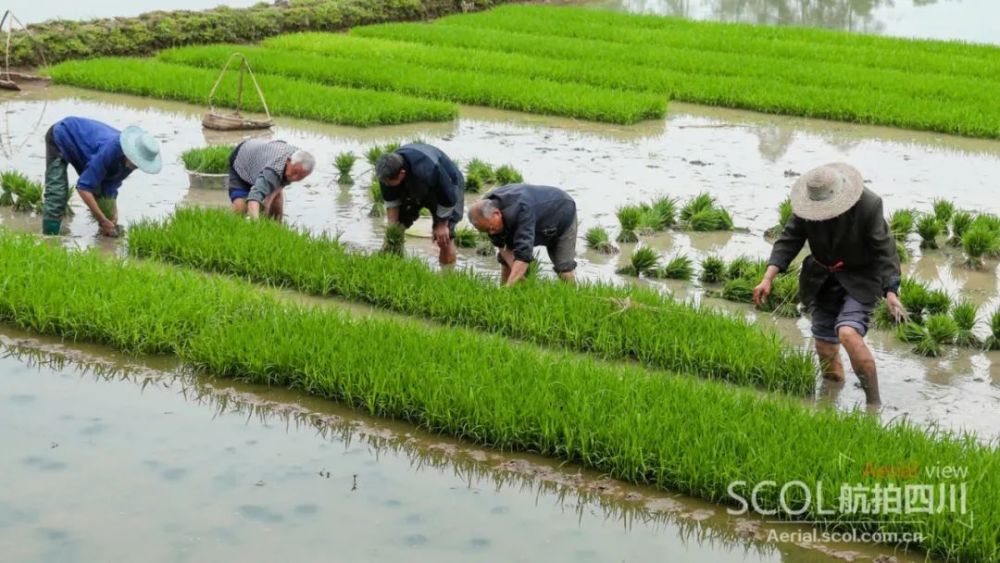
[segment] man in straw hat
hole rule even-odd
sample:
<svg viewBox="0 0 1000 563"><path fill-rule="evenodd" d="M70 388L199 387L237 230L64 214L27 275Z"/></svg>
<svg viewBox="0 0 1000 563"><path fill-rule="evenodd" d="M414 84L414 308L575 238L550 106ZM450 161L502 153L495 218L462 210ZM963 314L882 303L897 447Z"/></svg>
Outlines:
<svg viewBox="0 0 1000 563"><path fill-rule="evenodd" d="M153 136L136 126L129 126L123 132L98 121L77 117L66 117L50 127L46 134L46 165L43 213L43 234L58 236L70 194L67 166L72 165L79 175L76 189L99 224L101 235L117 237L117 195L122 182L137 168L149 174L157 174L162 166L159 143ZM98 197L110 198L114 202L110 218L104 214L97 202Z"/></svg>
<svg viewBox="0 0 1000 563"><path fill-rule="evenodd" d="M880 197L864 187L862 176L855 168L843 163L834 163L815 168L802 176L794 183L790 196L793 214L773 247L765 275L753 292L754 302L759 306L770 296L774 276L786 270L808 240L811 255L802 262L799 299L811 313L813 337L826 379L844 381L844 372L839 353L841 344L845 348L866 396L866 403L873 408L881 405L874 357L864 341L871 313L879 299L884 296L891 314L898 320L906 316L897 295L900 282L900 266L894 240L883 215L883 204Z"/></svg>
<svg viewBox="0 0 1000 563"><path fill-rule="evenodd" d="M311 153L279 140L249 139L236 146L229 157L229 194L233 211L241 215L245 213L252 219L257 219L262 208L268 217L279 222L283 220L284 188L293 182L301 181L311 174L315 166L315 159Z"/></svg>

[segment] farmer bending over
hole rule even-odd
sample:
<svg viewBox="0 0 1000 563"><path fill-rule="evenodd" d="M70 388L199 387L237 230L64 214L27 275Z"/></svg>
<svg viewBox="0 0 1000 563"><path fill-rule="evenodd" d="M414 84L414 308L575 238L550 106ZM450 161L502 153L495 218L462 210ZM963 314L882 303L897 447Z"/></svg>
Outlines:
<svg viewBox="0 0 1000 563"><path fill-rule="evenodd" d="M237 145L229 157L229 195L234 212L241 215L245 213L252 219L258 219L262 206L269 218L281 222L283 217L283 189L291 183L303 180L314 170L315 159L309 152L302 150L283 141L271 141L259 139L249 139Z"/></svg>
<svg viewBox="0 0 1000 563"><path fill-rule="evenodd" d="M394 152L383 154L376 163L375 170L385 204L388 224L401 224L407 229L415 222L424 207L431 212L433 226L432 235L434 243L439 247L439 263L452 264L456 260L455 226L461 219L464 212L465 179L459 169L447 155L436 147L421 143L413 143L402 146Z"/></svg>
<svg viewBox="0 0 1000 563"><path fill-rule="evenodd" d="M791 192L792 216L774 245L763 280L753 291L754 303L759 306L770 296L774 276L786 270L808 240L811 253L803 262L800 275L800 301L811 311L812 330L825 378L839 382L845 379L839 352L842 343L865 393L867 405L874 408L880 405L877 371L873 355L864 341L871 313L880 297L885 296L891 314L898 321L906 315L897 296L900 282L900 265L894 241L884 217L882 199L864 187L862 176L855 168L843 163L833 163L811 170L796 181Z"/></svg>
<svg viewBox="0 0 1000 563"><path fill-rule="evenodd" d="M477 230L489 234L492 242L499 249L498 260L501 265L501 282L509 286L523 279L533 258L533 251L536 246L545 246L559 278L573 283L576 264L577 213L575 201L563 190L553 187L522 184L511 184L493 189L469 208L469 220Z"/></svg>
<svg viewBox="0 0 1000 563"><path fill-rule="evenodd" d="M81 198L98 222L101 234L112 237L117 236L117 195L122 182L137 168L149 174L157 174L162 166L158 141L139 127L129 126L122 132L98 121L77 117L66 117L49 128L45 136L46 148L46 165L42 231L46 235L59 235L70 194L67 166L71 164L79 175L76 188ZM97 202L98 197L110 198L113 202L110 218L102 212Z"/></svg>

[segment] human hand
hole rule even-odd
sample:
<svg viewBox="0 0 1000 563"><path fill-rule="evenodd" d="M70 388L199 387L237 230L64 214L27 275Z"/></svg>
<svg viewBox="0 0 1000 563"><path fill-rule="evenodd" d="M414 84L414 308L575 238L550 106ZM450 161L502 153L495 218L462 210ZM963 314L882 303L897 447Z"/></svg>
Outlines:
<svg viewBox="0 0 1000 563"><path fill-rule="evenodd" d="M756 307L761 307L766 302L770 295L772 290L772 281L765 277L753 290L753 301Z"/></svg>

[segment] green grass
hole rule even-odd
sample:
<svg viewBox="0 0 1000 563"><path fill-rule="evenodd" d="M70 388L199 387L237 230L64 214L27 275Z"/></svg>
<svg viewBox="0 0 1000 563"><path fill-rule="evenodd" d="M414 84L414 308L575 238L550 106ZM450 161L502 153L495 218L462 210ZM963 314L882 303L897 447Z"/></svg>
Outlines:
<svg viewBox="0 0 1000 563"><path fill-rule="evenodd" d="M814 385L814 361L811 355L784 343L778 336L744 320L678 302L652 291L595 284L573 287L555 282L541 281L514 288L498 288L494 278L465 272L436 273L421 262L347 252L334 241L318 239L265 222L249 223L223 211L180 210L169 220L132 225L127 244L132 255L166 260L319 295L333 295L456 326L471 327L535 343L563 347L609 359L633 359L650 366L800 394L811 393ZM632 309L622 302L637 304Z"/></svg>
<svg viewBox="0 0 1000 563"><path fill-rule="evenodd" d="M213 69L220 68L232 52L238 51L246 55L255 70L262 73L337 86L389 91L427 98L512 110L623 124L664 117L666 109L666 98L661 94L607 89L581 84L510 75L500 77L472 70L426 67L415 63L401 66L389 65L374 54L356 53L350 56L325 56L302 51L286 51L249 46L211 45L173 49L160 52L157 58L166 62Z"/></svg>
<svg viewBox="0 0 1000 563"><path fill-rule="evenodd" d="M228 172L229 168L229 158L235 147L234 145L213 145L211 146L188 149L181 154L181 159L185 166L186 170L193 172L213 174L223 174Z"/></svg>
<svg viewBox="0 0 1000 563"><path fill-rule="evenodd" d="M0 233L0 277L6 285L0 296L0 319L33 331L78 340L110 344L128 352L177 353L187 366L211 375L277 387L289 387L343 403L376 416L402 420L432 431L500 450L530 452L580 464L618 479L728 503L731 482L800 481L837 492L843 484L886 485L892 479L861 476L867 462L878 466L943 465L969 468L968 508L979 525L969 530L954 512L915 515L875 514L859 529L919 532L925 537L920 546L931 554L966 560L991 560L1000 552L995 531L1000 525L1000 484L996 446L979 444L972 436L920 429L902 420L887 427L864 413L811 408L797 398L766 394L691 377L651 372L634 365L610 365L567 352L549 352L484 333L381 318L357 318L323 308L309 309L263 296L245 283L89 253L73 253L27 237ZM833 527L857 516L839 511L835 494L797 516ZM764 487L757 500L764 510L777 507L779 487ZM794 439L775 440L776 434L794 428ZM386 355L385 335L392 335L394 353ZM756 348L749 342L741 352L750 355ZM637 306L618 317L638 314ZM427 350L446 350L449 354L428 354Z"/></svg>
<svg viewBox="0 0 1000 563"><path fill-rule="evenodd" d="M1000 67L996 47L974 46L958 57L946 54L952 48L946 43L894 39L876 47L864 37L851 34L824 35L826 31L811 29L804 34L799 30L654 18L655 25L642 26L643 15L612 16L597 10L544 6L507 6L485 13L445 18L434 24L393 24L356 28L350 34L360 38L410 42L423 47L474 50L461 65L483 64L491 72L507 72L514 76L540 72L526 69L554 67L552 79L570 80L575 70L580 81L592 84L603 80L609 87L638 89L664 93L674 100L755 110L993 138L1000 137L1000 110L992 107L990 93L999 85ZM509 55L519 60L504 66L495 55ZM549 65L530 64L527 58L552 60ZM815 41L818 36L831 37L830 41Z"/></svg>
<svg viewBox="0 0 1000 563"><path fill-rule="evenodd" d="M332 123L365 127L427 121L448 121L457 116L457 109L453 104L384 92L327 86L310 82L261 74L256 77L266 94L269 108L273 115L302 118ZM104 58L61 63L47 70L55 83L91 89L187 102L204 105L207 95L218 76L222 63L213 69L203 69L151 60L120 58ZM216 105L225 108L235 108L237 73L228 73L216 93ZM244 107L250 111L263 111L256 96L244 96Z"/></svg>

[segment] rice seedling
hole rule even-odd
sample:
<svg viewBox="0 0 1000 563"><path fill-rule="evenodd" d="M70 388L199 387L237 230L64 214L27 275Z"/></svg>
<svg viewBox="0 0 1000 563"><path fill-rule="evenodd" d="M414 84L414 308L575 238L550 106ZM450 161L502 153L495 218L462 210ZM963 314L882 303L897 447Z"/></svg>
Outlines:
<svg viewBox="0 0 1000 563"><path fill-rule="evenodd" d="M370 194L372 201L372 206L369 212L369 217L381 217L385 215L385 206L380 184L377 179L373 179L369 189Z"/></svg>
<svg viewBox="0 0 1000 563"><path fill-rule="evenodd" d="M133 256L161 259L244 278L273 286L294 288L311 294L332 295L451 325L469 327L525 341L590 353L605 359L633 359L650 366L802 394L813 392L815 367L811 355L784 344L781 339L744 319L737 319L717 311L682 303L652 290L606 284L579 284L574 287L544 280L516 291L498 288L494 277L470 272L453 272L441 276L418 259L385 261L380 257L347 251L338 244L265 222L247 222L220 210L183 209L163 221L143 221L130 228L127 248ZM246 240L255 240L253 247L247 249Z"/></svg>
<svg viewBox="0 0 1000 563"><path fill-rule="evenodd" d="M364 127L426 121L449 121L457 116L457 107L451 103L417 98L394 93L330 86L282 77L257 74L261 87L267 93L268 107L272 115L311 119L324 122ZM224 60L210 70L146 59L102 58L62 63L46 70L55 83L97 90L130 94L201 104L218 77L218 71ZM238 73L227 73L216 92L215 106L235 109ZM259 101L252 96L244 99L245 111L262 111Z"/></svg>
<svg viewBox="0 0 1000 563"><path fill-rule="evenodd" d="M638 206L626 206L618 209L616 215L619 221L621 229L616 241L620 243L629 243L638 241L638 237L636 233L642 219L643 212Z"/></svg>
<svg viewBox="0 0 1000 563"><path fill-rule="evenodd" d="M891 314L889 310L888 304L885 299L880 299L873 311L871 317L873 327L878 329L887 330L897 326L897 323Z"/></svg>
<svg viewBox="0 0 1000 563"><path fill-rule="evenodd" d="M943 315L947 313L951 306L951 297L945 290L930 290L927 294L924 311L929 315Z"/></svg>
<svg viewBox="0 0 1000 563"><path fill-rule="evenodd" d="M978 307L969 300L965 299L953 305L951 312L952 318L954 320L957 330L955 341L959 346L972 347L978 347L982 344L974 333L975 326L977 321Z"/></svg>
<svg viewBox="0 0 1000 563"><path fill-rule="evenodd" d="M210 45L169 49L158 53L158 59L168 63L215 69L219 68L235 50L249 57L255 70L261 73L333 86L397 92L409 95L458 103L624 124L664 117L666 110L666 99L663 95L632 90L615 90L573 82L569 83L507 74L501 79L478 70L432 67L414 63L399 67L381 64L382 60L370 54L359 53L351 56L321 55L304 51L291 52L244 45Z"/></svg>
<svg viewBox="0 0 1000 563"><path fill-rule="evenodd" d="M916 223L916 229L922 240L920 247L923 249L938 249L937 238L944 232L944 226L940 220L933 214L925 214L920 216Z"/></svg>
<svg viewBox="0 0 1000 563"><path fill-rule="evenodd" d="M639 276L644 275L655 277L656 271L659 267L659 256L653 247L640 246L635 248L630 258L628 265L616 271L623 275Z"/></svg>
<svg viewBox="0 0 1000 563"><path fill-rule="evenodd" d="M524 177L519 171L509 164L505 164L496 168L494 172L497 185L504 185L522 183L524 182Z"/></svg>
<svg viewBox="0 0 1000 563"><path fill-rule="evenodd" d="M114 198L106 197L97 197L96 200L97 205L104 217L111 219L115 215L116 205L116 201Z"/></svg>
<svg viewBox="0 0 1000 563"><path fill-rule="evenodd" d="M988 351L995 351L1000 350L1000 307L991 314L989 325L990 325L991 334L984 343L984 349Z"/></svg>
<svg viewBox="0 0 1000 563"><path fill-rule="evenodd" d="M765 236L771 238L776 238L782 233L787 223L791 218L793 214L790 198L786 197L779 205L779 220L776 225L765 232Z"/></svg>
<svg viewBox="0 0 1000 563"><path fill-rule="evenodd" d="M772 286L772 293L770 298L773 302L772 306L776 315L786 317L795 318L801 315L798 307L799 301L799 277L797 271L789 271L776 277Z"/></svg>
<svg viewBox="0 0 1000 563"><path fill-rule="evenodd" d="M959 329L954 319L946 314L934 314L927 318L922 329L924 334L916 344L915 352L921 355L929 357L938 357L943 354L944 346L954 343L959 333Z"/></svg>
<svg viewBox="0 0 1000 563"><path fill-rule="evenodd" d="M954 203L948 200L937 198L932 201L933 214L942 224L947 225L950 221L955 211Z"/></svg>
<svg viewBox="0 0 1000 563"><path fill-rule="evenodd" d="M475 248L479 240L479 232L471 228L462 226L464 227L457 228L455 232L455 243L460 248Z"/></svg>
<svg viewBox="0 0 1000 563"><path fill-rule="evenodd" d="M674 374L654 373L635 365L610 365L567 352L547 351L489 334L376 317L353 318L340 312L279 302L237 281L90 253L73 253L26 238L2 234L0 238L0 279L5 279L5 291L0 293L0 318L34 332L112 345L127 352L177 353L187 367L214 376L301 390L318 397L332 399L374 415L411 422L424 429L504 450L531 452L578 463L616 478L716 500L727 497L734 474L750 483L819 480L824 491L855 481L864 461L845 463L841 452L899 467L918 459L927 465L950 464L968 468L978 493L966 498L985 532L971 532L947 514L929 513L901 522L890 515L872 514L873 524L921 535L926 550L980 561L996 550L1000 482L993 447L947 431L921 429L904 420L888 426L863 413L811 408L798 400ZM850 515L839 510L835 498L798 516L833 524ZM509 294L555 291L550 297L569 298L577 293L563 284L537 282ZM613 305L598 319L606 326L635 315L654 320L665 313L635 308L612 317ZM371 256L386 275L415 262L390 256ZM779 488L763 487L756 499L764 507L778 506ZM778 443L773 440L775 428L795 428L795 439ZM254 223L257 234L277 232L278 225ZM739 354L756 355L756 342L746 342ZM386 355L384 335L393 335L393 355ZM875 477L869 483L888 484L896 479ZM480 369L484 358L490 358L490 370ZM549 318L559 307L539 311ZM692 312L691 320L704 318L704 312ZM495 311L497 290L489 303ZM449 354L427 354L445 348Z"/></svg>
<svg viewBox="0 0 1000 563"><path fill-rule="evenodd" d="M694 276L694 268L693 263L690 258L682 254L678 254L673 257L662 267L655 272L655 277L688 281Z"/></svg>
<svg viewBox="0 0 1000 563"><path fill-rule="evenodd" d="M184 164L186 171L209 174L224 174L228 172L229 168L229 158L235 147L234 145L213 145L205 147L195 148L184 151L181 155L181 159Z"/></svg>
<svg viewBox="0 0 1000 563"><path fill-rule="evenodd" d="M6 198L15 211L28 212L41 212L43 201L43 185L30 179L19 171L13 170L0 173L0 183L5 194L9 194L10 197Z"/></svg>
<svg viewBox="0 0 1000 563"><path fill-rule="evenodd" d="M2 191L0 191L0 207L12 207L14 203L13 192L4 185L2 187Z"/></svg>
<svg viewBox="0 0 1000 563"><path fill-rule="evenodd" d="M723 288L722 297L727 300L742 303L752 303L753 299L752 294L755 283L745 278L735 278L727 281Z"/></svg>
<svg viewBox="0 0 1000 563"><path fill-rule="evenodd" d="M466 167L465 176L465 191L476 193L489 186L495 185L497 182L496 174L492 166L485 162L477 158L473 158Z"/></svg>
<svg viewBox="0 0 1000 563"><path fill-rule="evenodd" d="M916 220L913 210L907 209L898 209L891 214L889 222L890 231L898 242L905 242L908 236L913 232Z"/></svg>
<svg viewBox="0 0 1000 563"><path fill-rule="evenodd" d="M376 163L381 156L385 151L381 145L376 144L368 148L365 152L365 158L367 162L370 166L374 167Z"/></svg>
<svg viewBox="0 0 1000 563"><path fill-rule="evenodd" d="M677 201L673 198L667 197L662 197L653 201L650 206L651 215L655 220L656 230L664 230L674 226L676 222L676 205Z"/></svg>
<svg viewBox="0 0 1000 563"><path fill-rule="evenodd" d="M718 283L726 279L726 265L723 259L717 256L707 256L701 262L701 266L702 272L699 279L704 283Z"/></svg>
<svg viewBox="0 0 1000 563"><path fill-rule="evenodd" d="M907 248L903 242L897 240L895 243L896 245L896 251L899 258L901 264L909 263L910 259L910 255Z"/></svg>
<svg viewBox="0 0 1000 563"><path fill-rule="evenodd" d="M611 241L608 232L600 226L596 226L589 229L585 234L585 238L588 248L604 254L615 254L620 250Z"/></svg>
<svg viewBox="0 0 1000 563"><path fill-rule="evenodd" d="M991 255L1000 250L1000 231L990 229L987 225L981 223L977 225L973 224L966 230L962 236L962 243L963 249L966 255L966 265L971 268L976 269L980 269L984 267L984 256Z"/></svg>
<svg viewBox="0 0 1000 563"><path fill-rule="evenodd" d="M962 238L972 224L973 217L970 213L962 211L956 211L951 217L951 236L948 242L950 246L958 247L962 247Z"/></svg>
<svg viewBox="0 0 1000 563"><path fill-rule="evenodd" d="M761 268L760 267L761 263L747 256L739 256L728 264L726 271L726 279L752 278L756 277Z"/></svg>
<svg viewBox="0 0 1000 563"><path fill-rule="evenodd" d="M401 224L395 223L386 225L383 243L381 250L382 253L398 256L404 256L405 252L405 229Z"/></svg>
<svg viewBox="0 0 1000 563"><path fill-rule="evenodd" d="M685 228L695 231L706 231L733 230L733 221L728 211L716 205L715 199L709 193L702 193L687 202L680 210L680 218Z"/></svg>
<svg viewBox="0 0 1000 563"><path fill-rule="evenodd" d="M1000 216L988 213L976 215L970 227L975 227L980 226L995 231L1000 231Z"/></svg>
<svg viewBox="0 0 1000 563"><path fill-rule="evenodd" d="M435 24L392 24L352 29L351 37L408 43L418 49L450 48L461 65L482 65L495 71L520 76L544 74L545 78L606 84L610 87L665 92L672 100L939 131L971 136L998 137L1000 112L989 109L985 115L979 109L991 103L983 93L990 91L1000 70L985 49L961 65L948 64L956 58L925 51L923 46L910 41L875 49L860 38L817 43L811 38L778 39L786 30L766 34L751 26L698 22L672 23L669 29L638 29L633 22L565 24L565 11L517 17L485 19L460 17L446 18ZM517 58L517 62L501 63L503 56ZM877 103L869 93L879 91ZM316 41L312 36L298 46Z"/></svg>
<svg viewBox="0 0 1000 563"><path fill-rule="evenodd" d="M930 290L923 284L914 278L904 277L901 281L898 297L903 305L912 321L916 323L922 323L924 312L930 301Z"/></svg>
<svg viewBox="0 0 1000 563"><path fill-rule="evenodd" d="M338 154L335 158L334 164L338 171L338 184L347 185L354 183L351 174L354 165L357 160L357 156L350 152L343 152Z"/></svg>

